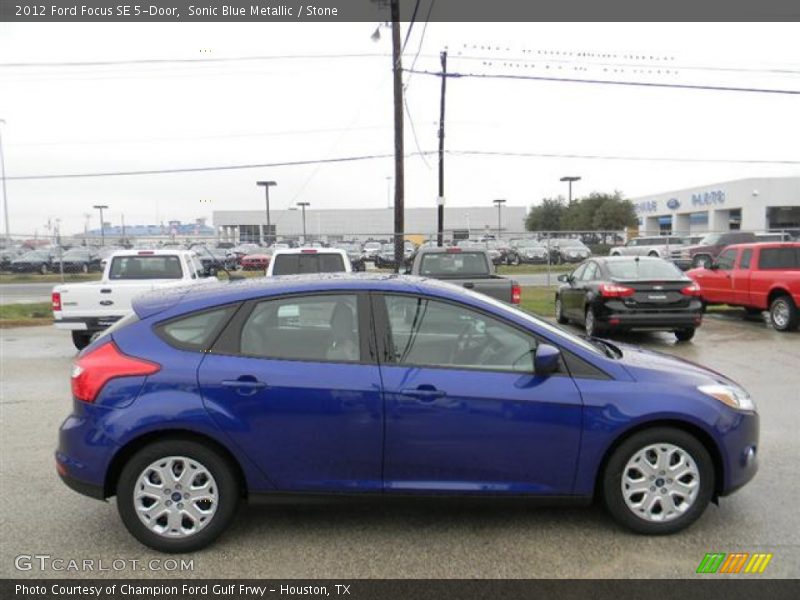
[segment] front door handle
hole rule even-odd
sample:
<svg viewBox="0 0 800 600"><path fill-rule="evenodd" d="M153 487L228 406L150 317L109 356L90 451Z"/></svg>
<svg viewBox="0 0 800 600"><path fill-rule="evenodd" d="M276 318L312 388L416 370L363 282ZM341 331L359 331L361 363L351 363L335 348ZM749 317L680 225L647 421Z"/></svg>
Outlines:
<svg viewBox="0 0 800 600"><path fill-rule="evenodd" d="M475 284L471 282L465 282L464 284L463 282L463 287L467 289L473 289L475 286Z"/></svg>
<svg viewBox="0 0 800 600"><path fill-rule="evenodd" d="M446 396L445 392L437 389L433 386L420 386L416 388L409 388L401 389L400 394L404 396L412 397L424 402L431 402L436 399Z"/></svg>

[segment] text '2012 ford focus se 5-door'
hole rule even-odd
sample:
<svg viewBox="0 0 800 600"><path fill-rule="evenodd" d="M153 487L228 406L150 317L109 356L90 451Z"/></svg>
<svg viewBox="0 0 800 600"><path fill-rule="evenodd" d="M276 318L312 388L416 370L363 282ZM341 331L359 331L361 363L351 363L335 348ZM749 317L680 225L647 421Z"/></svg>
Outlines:
<svg viewBox="0 0 800 600"><path fill-rule="evenodd" d="M228 526L241 499L253 500L281 493L412 495L529 496L584 501L600 498L619 522L640 533L660 534L678 531L698 518L712 499L730 494L755 475L759 418L749 394L727 377L685 361L632 347L579 338L509 305L441 282L390 275L329 275L312 279L290 277L219 284L199 290L174 290L144 296L133 303L135 313L114 325L77 356L72 376L73 412L62 425L56 458L59 475L72 488L99 499L115 496L123 523L142 543L166 552L192 551L208 544Z"/></svg>

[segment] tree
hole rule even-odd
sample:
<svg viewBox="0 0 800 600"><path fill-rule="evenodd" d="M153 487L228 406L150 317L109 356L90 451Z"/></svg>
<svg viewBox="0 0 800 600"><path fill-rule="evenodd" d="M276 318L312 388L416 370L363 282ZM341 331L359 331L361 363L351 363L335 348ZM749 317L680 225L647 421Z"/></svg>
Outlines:
<svg viewBox="0 0 800 600"><path fill-rule="evenodd" d="M538 206L532 206L526 218L525 226L528 231L557 231L562 229L562 218L567 209L562 197L556 198L544 198Z"/></svg>

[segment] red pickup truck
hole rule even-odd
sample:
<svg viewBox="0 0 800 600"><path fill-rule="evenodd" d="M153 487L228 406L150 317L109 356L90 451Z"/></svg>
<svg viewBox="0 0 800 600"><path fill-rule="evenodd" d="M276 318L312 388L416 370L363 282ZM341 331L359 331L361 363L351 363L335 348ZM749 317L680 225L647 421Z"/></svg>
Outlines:
<svg viewBox="0 0 800 600"><path fill-rule="evenodd" d="M797 328L800 318L800 242L776 243L756 243L732 245L724 249L709 269L701 268L690 270L688 274L700 288L700 294L705 304L724 304L744 307L749 314L758 314L765 310L769 310L773 326L780 331L789 331Z"/></svg>

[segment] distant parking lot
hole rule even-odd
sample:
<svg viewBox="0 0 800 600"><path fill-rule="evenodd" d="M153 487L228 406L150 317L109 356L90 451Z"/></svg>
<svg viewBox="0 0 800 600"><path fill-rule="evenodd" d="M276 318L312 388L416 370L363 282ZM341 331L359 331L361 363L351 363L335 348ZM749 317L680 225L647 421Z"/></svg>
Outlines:
<svg viewBox="0 0 800 600"><path fill-rule="evenodd" d="M770 552L775 555L763 577L796 577L800 574L800 517L794 500L800 481L795 458L800 455L800 391L795 382L800 360L800 333L780 334L764 323L719 315L708 316L693 342L678 345L670 334L636 334L620 339L696 361L730 376L749 389L759 405L761 420L760 472L752 483L708 511L686 532L668 537L640 537L622 530L600 509L533 508L524 503L475 505L455 501L439 503L361 504L244 508L234 527L215 546L191 556L196 577L393 577L692 577L705 552ZM0 546L0 577L57 577L64 572L16 571L14 560L20 554L48 554L54 557L127 561L125 568L100 575L138 578L154 574L139 570L149 558L166 558L139 545L120 524L113 501L105 504L76 495L56 478L53 457L58 425L70 410L69 371L74 351L68 336L47 326L0 330L2 359L0 461L3 542ZM159 570L157 578L177 574Z"/></svg>

